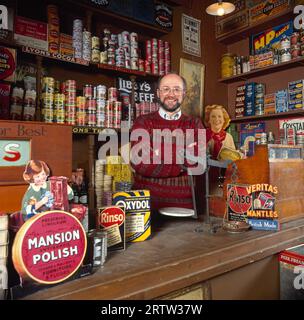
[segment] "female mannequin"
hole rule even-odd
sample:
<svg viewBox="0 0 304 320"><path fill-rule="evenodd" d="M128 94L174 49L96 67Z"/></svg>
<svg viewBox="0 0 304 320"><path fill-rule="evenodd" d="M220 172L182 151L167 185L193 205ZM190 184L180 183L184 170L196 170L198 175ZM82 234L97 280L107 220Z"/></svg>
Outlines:
<svg viewBox="0 0 304 320"><path fill-rule="evenodd" d="M223 106L219 105L210 105L205 108L205 123L207 127L206 133L207 143L207 147L213 159L218 159L221 149L224 147L235 150L235 145L231 135L224 130L229 126L230 118L226 110Z"/></svg>

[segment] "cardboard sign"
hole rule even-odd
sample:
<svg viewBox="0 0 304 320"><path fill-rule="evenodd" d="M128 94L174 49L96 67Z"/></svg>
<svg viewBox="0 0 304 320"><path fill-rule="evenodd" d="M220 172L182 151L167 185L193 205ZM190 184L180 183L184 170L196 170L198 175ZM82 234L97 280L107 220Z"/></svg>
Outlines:
<svg viewBox="0 0 304 320"><path fill-rule="evenodd" d="M155 20L157 24L164 28L168 29L172 29L173 25L173 13L172 8L162 3L160 4L156 4L155 7Z"/></svg>
<svg viewBox="0 0 304 320"><path fill-rule="evenodd" d="M61 282L67 279L73 275L81 265L85 255L87 246L87 241L85 232L81 224L78 219L69 213L62 211L48 211L34 216L23 224L16 236L13 245L12 252L13 262L17 271L22 278L29 278L37 282L44 284L53 284Z"/></svg>
<svg viewBox="0 0 304 320"><path fill-rule="evenodd" d="M251 209L252 207L252 198L250 194L248 192L248 185L227 184L227 208L228 220L231 221L245 221L246 219L247 211Z"/></svg>
<svg viewBox="0 0 304 320"><path fill-rule="evenodd" d="M282 12L289 7L289 0L268 0L266 1L261 1L256 5L254 6L249 10L250 24L254 23L258 21L269 17L270 16L275 15L281 12Z"/></svg>
<svg viewBox="0 0 304 320"><path fill-rule="evenodd" d="M2 80L14 82L15 80L16 60L16 53L15 49L8 48L4 47L0 47L0 80Z"/></svg>
<svg viewBox="0 0 304 320"><path fill-rule="evenodd" d="M278 194L278 187L263 183L260 184L251 185L247 188L248 193L252 196L252 208L247 211L247 221L253 229L275 231L280 229L280 225L278 221L279 214L275 209L275 204L276 200L275 195Z"/></svg>
<svg viewBox="0 0 304 320"><path fill-rule="evenodd" d="M252 55L255 55L267 51L275 49L280 49L280 42L282 38L286 36L290 37L293 32L293 22L289 21L278 26L276 26L265 31L250 36L250 51Z"/></svg>
<svg viewBox="0 0 304 320"><path fill-rule="evenodd" d="M257 137L258 139L263 131L264 133L265 131L265 122L255 122L251 123L247 123L241 124L240 133L240 146L242 146L246 148L247 151L249 149L248 145L249 141L255 141Z"/></svg>
<svg viewBox="0 0 304 320"><path fill-rule="evenodd" d="M0 167L17 167L26 165L26 163L30 160L31 152L31 144L30 140L12 140L0 139Z"/></svg>
<svg viewBox="0 0 304 320"><path fill-rule="evenodd" d="M144 80L145 81L136 81L135 86L135 102L142 102L144 101L153 102L155 97L156 85L155 83ZM117 83L116 85L121 95L122 94L127 94L131 95L132 89L132 83L130 79L126 78L118 77L117 79Z"/></svg>

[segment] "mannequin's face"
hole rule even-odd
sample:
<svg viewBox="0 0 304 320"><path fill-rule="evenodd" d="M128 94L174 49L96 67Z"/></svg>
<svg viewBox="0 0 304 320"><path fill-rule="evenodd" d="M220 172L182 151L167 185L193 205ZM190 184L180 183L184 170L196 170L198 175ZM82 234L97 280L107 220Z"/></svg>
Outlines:
<svg viewBox="0 0 304 320"><path fill-rule="evenodd" d="M217 132L221 131L224 125L224 117L223 113L221 109L213 109L210 114L210 118L209 122L211 129L213 132Z"/></svg>

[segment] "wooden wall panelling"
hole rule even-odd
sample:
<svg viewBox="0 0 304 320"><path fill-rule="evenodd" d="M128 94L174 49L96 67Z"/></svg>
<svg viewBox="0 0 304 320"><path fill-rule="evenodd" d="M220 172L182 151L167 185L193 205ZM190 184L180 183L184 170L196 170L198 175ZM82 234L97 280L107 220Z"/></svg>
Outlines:
<svg viewBox="0 0 304 320"><path fill-rule="evenodd" d="M36 123L13 121L9 122L5 121L0 121L0 127L5 130L6 134L1 136L2 139L25 139L31 141L31 159L42 160L46 162L51 170L51 175L71 177L72 167L72 126L58 125L42 123ZM13 211L20 209L22 191L26 189L28 185L24 181L22 175L24 170L24 166L15 168L0 167L1 199L8 198L0 209L4 210ZM20 186L24 184L24 189Z"/></svg>

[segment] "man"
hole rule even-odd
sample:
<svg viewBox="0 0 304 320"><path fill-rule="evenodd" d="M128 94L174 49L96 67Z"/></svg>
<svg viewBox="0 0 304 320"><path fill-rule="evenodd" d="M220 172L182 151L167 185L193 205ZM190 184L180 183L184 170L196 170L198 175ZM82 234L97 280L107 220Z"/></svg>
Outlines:
<svg viewBox="0 0 304 320"><path fill-rule="evenodd" d="M177 74L171 73L160 78L158 82L157 95L160 107L159 111L144 115L137 118L134 123L132 130L131 137L141 130L147 130L149 139L156 140L157 132L166 130L171 136L171 142L165 140L158 144L159 141L145 141L140 151L136 150L141 141L132 142L131 158L132 166L135 171L135 181L133 189L145 189L150 190L152 211L165 207L172 207L193 208L191 188L187 173L187 167L191 166L188 161L180 157L181 154L186 154L178 152L182 146L183 152L186 146L196 150L191 154L197 155L198 143L198 130L203 128L202 121L198 118L189 117L181 113L181 106L186 94L186 81ZM177 128L185 138L187 130L195 133L195 139L190 144L178 138L176 134ZM167 161L167 156L172 151L172 161Z"/></svg>

